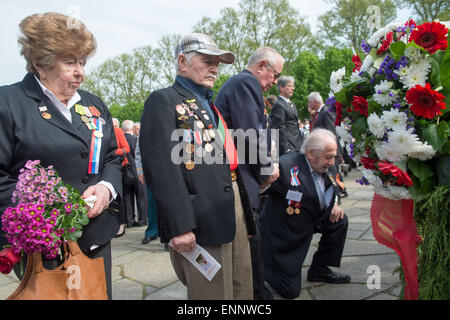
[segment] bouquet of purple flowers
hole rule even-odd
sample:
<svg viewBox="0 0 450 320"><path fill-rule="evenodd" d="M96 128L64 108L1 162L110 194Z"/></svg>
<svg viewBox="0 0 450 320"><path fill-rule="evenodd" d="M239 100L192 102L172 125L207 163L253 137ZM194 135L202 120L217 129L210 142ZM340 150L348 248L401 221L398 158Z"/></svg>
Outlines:
<svg viewBox="0 0 450 320"><path fill-rule="evenodd" d="M71 240L76 241L82 234L82 228L89 223L85 201L82 198L80 193L69 185L64 184L61 178L52 166L45 168L41 165L39 160L30 161L20 171L17 184L12 199L12 203L18 203L16 207L8 207L2 216L2 228L13 252L17 255L38 252L44 253L47 259L55 259L60 253L60 248L64 240Z"/></svg>

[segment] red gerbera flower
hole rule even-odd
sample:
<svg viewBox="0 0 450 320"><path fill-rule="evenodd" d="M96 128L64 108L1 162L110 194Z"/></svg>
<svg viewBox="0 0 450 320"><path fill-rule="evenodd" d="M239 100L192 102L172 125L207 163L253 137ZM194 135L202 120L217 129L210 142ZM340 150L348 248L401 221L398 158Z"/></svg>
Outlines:
<svg viewBox="0 0 450 320"><path fill-rule="evenodd" d="M353 96L353 100L351 104L354 108L354 110L361 114L362 115L368 117L368 104L367 100L363 97L359 96Z"/></svg>
<svg viewBox="0 0 450 320"><path fill-rule="evenodd" d="M414 30L412 32L409 39L409 42L414 41L418 45L424 48L431 54L435 53L438 50L445 50L447 47L447 35L448 29L442 24L434 21L432 22L427 22L419 26Z"/></svg>
<svg viewBox="0 0 450 320"><path fill-rule="evenodd" d="M355 70L360 71L361 65L362 67L362 62L358 54L354 55L353 54L352 61L354 63L355 67L352 71L353 72L355 72Z"/></svg>
<svg viewBox="0 0 450 320"><path fill-rule="evenodd" d="M389 48L389 47L393 40L393 33L391 30L386 36L384 40L383 38L383 43L379 50L378 48L377 54L380 55L386 52Z"/></svg>
<svg viewBox="0 0 450 320"><path fill-rule="evenodd" d="M407 102L411 105L410 110L417 116L421 116L428 119L432 119L438 115L442 115L441 110L446 108L446 103L441 101L445 100L445 96L436 91L432 90L430 84L426 83L425 87L417 85L409 90L406 94L406 98Z"/></svg>
<svg viewBox="0 0 450 320"><path fill-rule="evenodd" d="M413 185L413 183L411 179L407 173L396 166L384 160L378 162L378 167L381 172L385 175L391 175L395 178L396 178L395 184L399 186L403 185L408 186L408 187Z"/></svg>

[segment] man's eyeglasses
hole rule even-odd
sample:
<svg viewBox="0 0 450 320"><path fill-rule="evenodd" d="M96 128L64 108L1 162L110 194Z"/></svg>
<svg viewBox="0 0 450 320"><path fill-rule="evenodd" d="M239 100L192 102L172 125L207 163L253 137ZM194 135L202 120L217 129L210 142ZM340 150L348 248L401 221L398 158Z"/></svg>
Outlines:
<svg viewBox="0 0 450 320"><path fill-rule="evenodd" d="M274 71L273 76L274 74L274 78L275 80L279 78L281 74L282 73L278 73L277 71L270 62L266 61L266 64Z"/></svg>

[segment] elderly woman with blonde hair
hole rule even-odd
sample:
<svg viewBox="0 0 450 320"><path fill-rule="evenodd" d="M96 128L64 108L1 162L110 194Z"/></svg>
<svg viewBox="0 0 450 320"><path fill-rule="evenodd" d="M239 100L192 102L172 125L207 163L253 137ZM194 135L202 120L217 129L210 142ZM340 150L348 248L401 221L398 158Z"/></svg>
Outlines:
<svg viewBox="0 0 450 320"><path fill-rule="evenodd" d="M78 243L82 251L91 258L104 257L108 297L111 298L111 248L110 241L119 230L118 216L109 209L110 203L122 193L121 167L120 160L116 154L117 144L109 111L100 98L79 88L84 80L84 67L88 58L92 56L97 48L94 36L82 22L73 24L68 16L57 13L33 14L20 23L21 35L18 40L21 47L21 54L25 57L27 74L21 82L0 88L0 213L11 205L11 197L17 182L19 171L28 160L40 160L43 166L53 165L65 183L69 184L80 192L83 198L96 195L94 206L87 211L90 221L84 228ZM56 268L56 261L44 261L46 268ZM0 245L6 242L4 237L0 235Z"/></svg>

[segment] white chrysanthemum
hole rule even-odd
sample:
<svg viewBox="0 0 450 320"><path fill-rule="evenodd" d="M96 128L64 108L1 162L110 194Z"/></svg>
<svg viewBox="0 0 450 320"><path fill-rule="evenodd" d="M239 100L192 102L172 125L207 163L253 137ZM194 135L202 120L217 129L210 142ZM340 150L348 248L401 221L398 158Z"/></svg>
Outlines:
<svg viewBox="0 0 450 320"><path fill-rule="evenodd" d="M415 62L411 64L411 67L425 72L429 72L431 69L431 65L430 58L428 57L424 57L420 56L422 57Z"/></svg>
<svg viewBox="0 0 450 320"><path fill-rule="evenodd" d="M380 139L384 137L385 131L385 126L383 122L379 116L375 113L371 113L367 119L367 121L370 132Z"/></svg>
<svg viewBox="0 0 450 320"><path fill-rule="evenodd" d="M393 91L391 89L393 85L393 83L389 81L385 80L381 80L380 84L374 86L375 92L374 96L373 94L373 99L377 102L383 106L387 106L392 104L397 98L397 94Z"/></svg>
<svg viewBox="0 0 450 320"><path fill-rule="evenodd" d="M361 171L363 175L370 184L375 187L381 187L383 184L381 179L372 172L374 171L361 167L359 170Z"/></svg>
<svg viewBox="0 0 450 320"><path fill-rule="evenodd" d="M412 61L416 61L416 60L421 58L420 49L414 46L409 46L409 47L405 49L404 54L408 59Z"/></svg>
<svg viewBox="0 0 450 320"><path fill-rule="evenodd" d="M422 161L425 161L433 158L436 152L436 150L426 142L418 144L407 154L411 157L418 159Z"/></svg>
<svg viewBox="0 0 450 320"><path fill-rule="evenodd" d="M365 72L372 66L374 61L372 57L369 55L367 55L362 64L360 70L361 72Z"/></svg>
<svg viewBox="0 0 450 320"><path fill-rule="evenodd" d="M360 80L362 79L360 75L359 74L360 72L356 70L357 71L353 72L350 78L351 83L352 82L355 82Z"/></svg>
<svg viewBox="0 0 450 320"><path fill-rule="evenodd" d="M371 46L374 47L378 46L381 42L380 40L383 38L391 31L397 30L399 27L403 26L403 23L395 22L393 22L382 28L376 31L368 41L367 43Z"/></svg>
<svg viewBox="0 0 450 320"><path fill-rule="evenodd" d="M341 139L346 143L348 143L348 144L352 142L353 138L346 128L345 130L345 124L343 123L342 122L340 126L336 126L336 132Z"/></svg>
<svg viewBox="0 0 450 320"><path fill-rule="evenodd" d="M393 163L403 161L406 159L406 155L398 150L395 146L386 142L382 142L380 146L376 147L375 150L379 159L384 160L388 160L388 161Z"/></svg>
<svg viewBox="0 0 450 320"><path fill-rule="evenodd" d="M330 77L330 88L332 92L339 92L343 88L342 84L342 80L345 75L345 66L335 71L333 71Z"/></svg>
<svg viewBox="0 0 450 320"><path fill-rule="evenodd" d="M404 80L401 82L403 83L405 88L408 89L415 87L416 85L425 86L427 78L428 72L412 66L411 66L408 71L408 72L407 76L400 80Z"/></svg>
<svg viewBox="0 0 450 320"><path fill-rule="evenodd" d="M413 128L408 129L410 130L396 129L388 133L388 143L392 148L396 149L399 153L404 155L408 155L410 151L416 148L421 145L418 135L412 133Z"/></svg>
<svg viewBox="0 0 450 320"><path fill-rule="evenodd" d="M400 113L398 109L391 108L391 110L389 111L383 111L381 118L387 128L390 129L397 130L395 129L403 130L405 129L407 120L407 117L405 113L401 112Z"/></svg>

